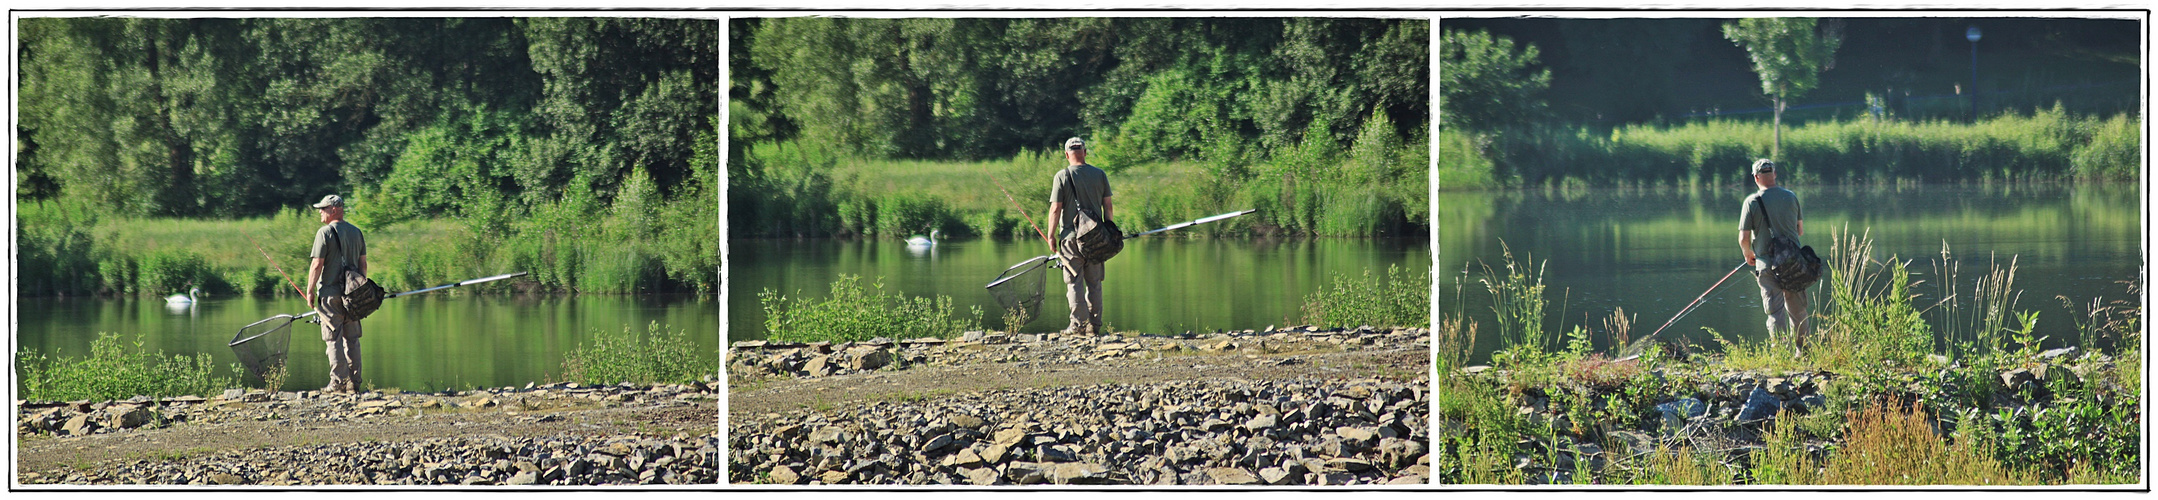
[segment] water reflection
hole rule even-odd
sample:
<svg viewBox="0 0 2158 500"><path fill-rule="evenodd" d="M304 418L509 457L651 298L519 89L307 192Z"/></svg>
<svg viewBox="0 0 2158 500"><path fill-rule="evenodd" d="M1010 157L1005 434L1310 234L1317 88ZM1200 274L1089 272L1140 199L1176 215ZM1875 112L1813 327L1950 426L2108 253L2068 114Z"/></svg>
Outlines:
<svg viewBox="0 0 2158 500"><path fill-rule="evenodd" d="M1531 255L1544 266L1548 296L1547 325L1560 332L1583 324L1595 330L1619 306L1635 316L1634 325L1661 325L1742 258L1736 244L1738 204L1750 191L1733 186L1725 189L1670 190L1616 189L1443 193L1438 197L1442 311L1464 312L1484 326L1478 358L1497 348L1488 293L1477 283L1483 263L1501 266L1502 241L1519 260ZM2039 333L2061 343L2077 336L2056 295L2083 304L2096 297L2126 298L2127 286L2116 282L2135 279L2143 256L2138 192L2131 188L2019 184L1984 186L1895 185L1848 188L1793 186L1805 204L1806 243L1821 251L1837 231L1874 238L1877 258L1909 260L1922 304L1930 304L1951 293L1937 287L1946 280L1931 274L1945 244L1962 262L1963 288L1994 258L2005 264L2013 255L2020 264L2016 284L2024 292L2019 308L2042 311ZM1757 288L1743 275L1708 298L1708 303L1670 328L1703 344L1712 343L1703 327L1746 339L1765 335Z"/></svg>

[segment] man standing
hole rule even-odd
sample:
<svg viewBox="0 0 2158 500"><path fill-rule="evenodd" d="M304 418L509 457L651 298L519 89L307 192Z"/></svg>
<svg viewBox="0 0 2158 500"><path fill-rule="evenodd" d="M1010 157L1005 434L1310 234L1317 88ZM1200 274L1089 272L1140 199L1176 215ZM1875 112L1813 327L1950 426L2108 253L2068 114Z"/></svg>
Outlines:
<svg viewBox="0 0 2158 500"><path fill-rule="evenodd" d="M1746 198L1742 211L1739 239L1746 263L1754 267L1763 298L1763 307L1768 316L1767 325L1772 336L1781 331L1794 332L1794 348L1803 348L1808 327L1807 312L1808 298L1803 290L1786 290L1777 283L1773 269L1778 263L1774 259L1796 257L1769 254L1769 240L1777 234L1791 239L1795 245L1803 234L1802 213L1799 200L1793 192L1778 185L1775 164L1771 159L1758 159L1751 168L1758 191Z"/></svg>
<svg viewBox="0 0 2158 500"><path fill-rule="evenodd" d="M361 322L349 318L345 304L343 272L348 267L364 275L367 271L365 238L360 229L344 220L344 203L341 195L331 194L314 204L323 225L314 236L308 279L311 294L305 298L319 312L321 335L325 342L331 373L330 383L323 388L323 392L357 392L361 378L361 350L359 340L362 334Z"/></svg>
<svg viewBox="0 0 2158 500"><path fill-rule="evenodd" d="M1110 220L1113 215L1112 192L1104 171L1085 162L1087 152L1082 138L1072 137L1064 143L1068 166L1054 175L1050 206L1049 233L1057 237L1052 248L1064 259L1063 276L1067 284L1067 301L1071 309L1070 323L1064 333L1094 335L1103 334L1102 305L1103 300L1102 283L1106 273L1103 263L1083 261L1074 245L1064 243L1071 240L1068 233L1076 232L1077 218L1081 209L1102 220Z"/></svg>

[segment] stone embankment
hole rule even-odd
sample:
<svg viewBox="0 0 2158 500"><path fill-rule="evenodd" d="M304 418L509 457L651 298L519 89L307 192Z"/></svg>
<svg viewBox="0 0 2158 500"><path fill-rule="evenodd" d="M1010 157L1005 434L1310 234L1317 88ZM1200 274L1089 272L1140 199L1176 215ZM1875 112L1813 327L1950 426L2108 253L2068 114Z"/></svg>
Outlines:
<svg viewBox="0 0 2158 500"><path fill-rule="evenodd" d="M752 391L776 390L775 385L854 377L868 383L919 369L923 382L970 367L1063 376L1046 384L953 391L927 386L916 392L835 404L824 402L783 411L744 413L738 381L736 413L729 418L729 482L770 484L919 484L1008 485L1049 484L1275 485L1424 484L1430 483L1428 335L1424 330L1300 328L1168 337L1081 337L970 332L957 341L921 340L830 345L738 343L730 354L730 377L763 376Z"/></svg>
<svg viewBox="0 0 2158 500"><path fill-rule="evenodd" d="M384 393L340 394L231 390L215 398L187 397L100 402L18 402L21 482L28 484L481 485L712 484L718 482L717 383L708 381L689 384L587 386L569 383L430 393Z"/></svg>

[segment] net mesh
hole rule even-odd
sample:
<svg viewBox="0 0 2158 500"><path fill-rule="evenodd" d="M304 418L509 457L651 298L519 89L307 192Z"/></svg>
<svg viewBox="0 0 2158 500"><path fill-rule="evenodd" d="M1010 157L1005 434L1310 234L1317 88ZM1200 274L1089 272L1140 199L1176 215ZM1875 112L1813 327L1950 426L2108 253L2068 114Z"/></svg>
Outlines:
<svg viewBox="0 0 2158 500"><path fill-rule="evenodd" d="M1051 255L1034 258L1007 269L986 287L1003 311L1007 330L1016 330L1039 317L1039 310L1045 294L1046 277L1055 260Z"/></svg>
<svg viewBox="0 0 2158 500"><path fill-rule="evenodd" d="M273 390L280 388L284 379L292 326L297 318L286 314L242 328L235 336L230 345L239 360L256 381Z"/></svg>

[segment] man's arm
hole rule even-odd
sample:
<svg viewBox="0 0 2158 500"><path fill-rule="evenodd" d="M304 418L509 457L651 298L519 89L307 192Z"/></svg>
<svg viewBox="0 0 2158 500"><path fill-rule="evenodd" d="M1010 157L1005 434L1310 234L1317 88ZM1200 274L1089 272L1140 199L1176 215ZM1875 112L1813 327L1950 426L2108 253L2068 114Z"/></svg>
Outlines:
<svg viewBox="0 0 2158 500"><path fill-rule="evenodd" d="M367 274L368 264L367 258L364 254L359 257L359 270L362 275Z"/></svg>
<svg viewBox="0 0 2158 500"><path fill-rule="evenodd" d="M1106 220L1113 220L1113 207L1112 198L1108 196L1104 196L1102 200L1103 214L1103 218Z"/></svg>
<svg viewBox="0 0 2158 500"><path fill-rule="evenodd" d="M1745 263L1750 266L1755 265L1756 256L1752 248L1753 235L1751 230L1741 230L1739 233L1739 242L1742 248L1742 252L1745 257Z"/></svg>
<svg viewBox="0 0 2158 500"><path fill-rule="evenodd" d="M1797 226L1796 229L1797 236L1804 236L1803 219L1796 221Z"/></svg>
<svg viewBox="0 0 2158 500"><path fill-rule="evenodd" d="M303 299L312 307L315 303L315 287L316 287L325 265L325 260L319 257L311 259L310 267L307 280L308 285L304 286Z"/></svg>
<svg viewBox="0 0 2158 500"><path fill-rule="evenodd" d="M1059 234L1059 225L1064 204L1060 201L1055 201L1050 204L1049 211L1046 216L1049 222L1048 227L1048 232L1043 236L1046 238L1053 238ZM1050 244L1053 250L1055 246L1053 240L1044 242Z"/></svg>

